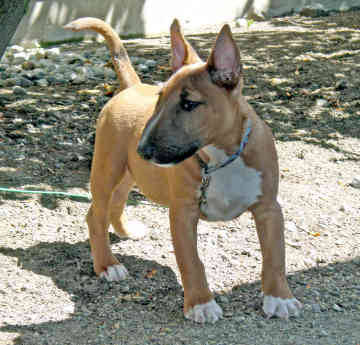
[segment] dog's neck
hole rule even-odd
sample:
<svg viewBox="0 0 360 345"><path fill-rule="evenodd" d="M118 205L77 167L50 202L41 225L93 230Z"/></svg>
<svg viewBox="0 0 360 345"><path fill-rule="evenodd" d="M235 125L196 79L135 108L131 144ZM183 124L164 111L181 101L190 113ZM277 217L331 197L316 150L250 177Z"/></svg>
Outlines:
<svg viewBox="0 0 360 345"><path fill-rule="evenodd" d="M210 145L202 149L208 158L208 160L206 163L198 153L197 157L200 165L203 170L205 175L209 175L215 171L224 167L228 165L238 158L244 150L249 139L252 127L251 120L247 119L245 122L245 127L242 133L240 145L235 149L237 150L232 149L230 155L225 151L220 149L214 145Z"/></svg>

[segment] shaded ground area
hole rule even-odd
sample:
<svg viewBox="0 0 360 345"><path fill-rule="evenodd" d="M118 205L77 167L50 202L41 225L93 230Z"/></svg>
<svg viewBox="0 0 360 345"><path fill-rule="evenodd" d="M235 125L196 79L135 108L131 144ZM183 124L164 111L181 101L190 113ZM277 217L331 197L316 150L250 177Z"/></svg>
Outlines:
<svg viewBox="0 0 360 345"><path fill-rule="evenodd" d="M261 256L252 219L246 215L232 222L212 224L201 222L199 229L199 250L207 271L209 282L224 313L225 318L215 325L198 326L182 318L182 292L168 229L167 210L152 204L134 191L126 212L131 217L144 221L152 230L143 241L121 241L112 236L113 250L130 271L131 279L120 283L110 283L94 279L84 218L90 203L69 198L6 193L0 193L0 258L0 344L261 344L329 344L354 345L360 343L360 190L352 186L355 179L360 177L360 12L351 12L346 14L314 19L298 17L274 19L270 22L251 25L248 31L233 28L234 36L241 51L245 70L245 94L258 113L273 129L279 153L281 177L280 196L286 219L287 262L290 283L296 295L305 305L302 317L285 322L277 319L265 320L262 314L259 277ZM85 85L46 88L32 87L25 98L14 95L11 88L0 89L0 187L57 190L87 195L89 172L94 136L94 125L99 111L110 96L111 86L90 82ZM165 37L127 41L128 55L155 59L159 63L153 73L141 74L143 80L150 83L164 81L169 75L169 39ZM207 56L219 28L209 27L188 36L203 57ZM62 50L89 51L99 46L96 42L60 46Z"/></svg>

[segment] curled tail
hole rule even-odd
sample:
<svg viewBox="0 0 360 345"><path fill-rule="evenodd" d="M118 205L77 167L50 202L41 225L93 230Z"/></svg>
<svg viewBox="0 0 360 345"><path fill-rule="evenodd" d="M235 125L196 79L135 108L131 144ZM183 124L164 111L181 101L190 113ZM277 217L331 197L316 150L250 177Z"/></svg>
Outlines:
<svg viewBox="0 0 360 345"><path fill-rule="evenodd" d="M110 25L99 19L90 17L84 17L73 21L64 26L64 29L75 31L90 30L94 31L102 35L106 41L112 58L112 62L118 77L120 85L120 91L133 85L141 82L131 63L126 50L121 41L117 33L112 29Z"/></svg>

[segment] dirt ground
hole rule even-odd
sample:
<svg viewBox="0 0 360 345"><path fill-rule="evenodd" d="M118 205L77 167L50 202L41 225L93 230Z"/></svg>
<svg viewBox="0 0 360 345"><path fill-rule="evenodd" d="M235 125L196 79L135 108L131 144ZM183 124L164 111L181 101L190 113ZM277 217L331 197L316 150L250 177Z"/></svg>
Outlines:
<svg viewBox="0 0 360 345"><path fill-rule="evenodd" d="M301 316L287 321L276 319L266 320L261 310L260 282L261 256L253 222L249 214L227 223L199 223L199 251L206 268L209 283L224 311L224 318L213 325L198 325L184 319L182 312L182 291L168 228L167 210L148 201L135 191L131 195L126 212L129 217L143 221L152 231L141 241L123 240L111 235L113 251L127 267L131 277L123 282L111 283L96 279L93 273L85 217L89 204L86 198L0 192L0 345L85 344L202 344L360 345L360 191L355 181L360 177L360 12L349 13L318 18L291 17L251 25L248 29L232 28L242 55L246 86L244 92L258 113L273 129L279 154L281 175L280 198L286 221L287 270L291 287L304 306ZM94 125L100 109L108 99L109 85L89 81L87 85L73 85L29 88L26 96L13 95L11 88L0 89L0 187L16 189L53 190L89 196L89 170L94 138ZM130 55L156 60L159 65L150 73L140 75L148 83L163 81L169 76L169 37L125 41ZM217 27L209 27L187 37L205 58L214 40ZM93 51L99 43L75 43L60 46L62 50Z"/></svg>

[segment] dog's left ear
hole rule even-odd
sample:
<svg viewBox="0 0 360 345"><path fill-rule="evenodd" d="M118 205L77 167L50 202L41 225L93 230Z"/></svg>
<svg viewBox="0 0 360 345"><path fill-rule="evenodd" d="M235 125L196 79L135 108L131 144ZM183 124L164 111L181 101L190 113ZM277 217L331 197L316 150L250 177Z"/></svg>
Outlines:
<svg viewBox="0 0 360 345"><path fill-rule="evenodd" d="M175 72L183 66L195 63L202 61L201 60L197 53L183 35L179 21L175 18L170 28L171 40L171 44L172 54L171 63L173 72Z"/></svg>
<svg viewBox="0 0 360 345"><path fill-rule="evenodd" d="M208 70L210 74L212 81L217 85L228 90L233 90L238 85L242 78L242 67L239 50L232 36L230 28L228 24L223 26L223 27L217 37L215 44L207 62Z"/></svg>

